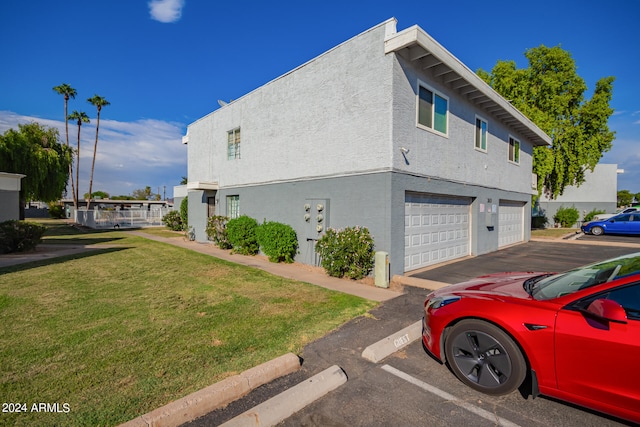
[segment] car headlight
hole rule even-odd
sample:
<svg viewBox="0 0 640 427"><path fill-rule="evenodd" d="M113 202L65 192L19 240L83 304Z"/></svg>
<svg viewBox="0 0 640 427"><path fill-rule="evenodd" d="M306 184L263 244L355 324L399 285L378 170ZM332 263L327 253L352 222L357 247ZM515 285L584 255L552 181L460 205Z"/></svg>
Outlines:
<svg viewBox="0 0 640 427"><path fill-rule="evenodd" d="M459 296L448 295L444 296L436 297L427 301L428 302L424 305L428 308L433 309L437 309L458 301L462 298Z"/></svg>

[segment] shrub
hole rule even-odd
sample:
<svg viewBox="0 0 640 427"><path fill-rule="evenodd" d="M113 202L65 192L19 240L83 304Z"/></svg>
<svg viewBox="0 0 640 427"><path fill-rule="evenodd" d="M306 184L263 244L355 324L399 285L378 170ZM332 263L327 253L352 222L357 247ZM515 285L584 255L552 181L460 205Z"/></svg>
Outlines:
<svg viewBox="0 0 640 427"><path fill-rule="evenodd" d="M330 276L339 277L346 277L354 279L359 279L367 276L373 267L374 263L374 242L367 228L356 226L338 230L329 228L316 244L316 250L321 258L321 265Z"/></svg>
<svg viewBox="0 0 640 427"><path fill-rule="evenodd" d="M606 213L606 211L604 210L593 209L584 216L583 221L586 222L592 221L595 216L597 215Z"/></svg>
<svg viewBox="0 0 640 427"><path fill-rule="evenodd" d="M256 234L257 236L257 241L262 250L268 257L271 262L283 262L292 263L297 252L298 244L297 236L295 231L291 226L276 222L265 222L257 228Z"/></svg>
<svg viewBox="0 0 640 427"><path fill-rule="evenodd" d="M42 241L42 237L46 229L44 226L35 223L15 220L0 222L0 253L22 252L26 251L35 250L36 246Z"/></svg>
<svg viewBox="0 0 640 427"><path fill-rule="evenodd" d="M180 208L180 215L183 225L183 229L186 229L188 224L188 196L181 201Z"/></svg>
<svg viewBox="0 0 640 427"><path fill-rule="evenodd" d="M555 222L560 224L564 228L568 228L573 226L578 220L580 215L578 210L574 207L568 208L561 206L553 217Z"/></svg>
<svg viewBox="0 0 640 427"><path fill-rule="evenodd" d="M548 222L548 221L547 217L543 215L544 216L540 216L532 217L532 223L531 225L533 229L538 229L545 228Z"/></svg>
<svg viewBox="0 0 640 427"><path fill-rule="evenodd" d="M226 226L228 239L235 252L247 255L254 255L258 253L259 246L257 242L256 229L258 228L258 224L256 220L243 214L242 216L229 220Z"/></svg>
<svg viewBox="0 0 640 427"><path fill-rule="evenodd" d="M213 216L208 218L207 226L205 230L209 240L213 241L219 248L224 249L230 249L233 247L229 240L226 225L229 217L223 216Z"/></svg>
<svg viewBox="0 0 640 427"><path fill-rule="evenodd" d="M56 219L61 219L65 218L65 212L63 206L58 204L50 203L48 207L48 212L50 217Z"/></svg>
<svg viewBox="0 0 640 427"><path fill-rule="evenodd" d="M170 230L177 231L182 231L184 228L184 224L182 220L180 212L176 211L177 210L172 210L165 215L162 219L162 221Z"/></svg>

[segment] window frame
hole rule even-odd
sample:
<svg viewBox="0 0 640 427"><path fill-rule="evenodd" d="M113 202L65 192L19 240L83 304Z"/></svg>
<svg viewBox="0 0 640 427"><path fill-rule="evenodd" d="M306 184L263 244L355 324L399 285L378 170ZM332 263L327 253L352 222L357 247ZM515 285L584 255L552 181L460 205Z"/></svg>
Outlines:
<svg viewBox="0 0 640 427"><path fill-rule="evenodd" d="M417 127L437 134L448 138L450 109L449 110L450 98L441 92L435 89L431 86L420 80L418 80L416 95L416 125ZM431 93L432 98L430 102L430 118L431 124L429 125L421 123L421 103L422 99L421 94L421 88ZM444 124L444 132L441 130L436 128L438 120L437 119L437 106L436 97L444 101L445 101Z"/></svg>
<svg viewBox="0 0 640 427"><path fill-rule="evenodd" d="M488 151L488 137L489 133L488 128L488 121L483 117L475 114L474 133L474 148L478 151L485 153L489 152ZM482 131L482 125L479 129L478 122L484 123L484 140L479 143L478 138ZM484 146L482 146L482 142L484 142Z"/></svg>
<svg viewBox="0 0 640 427"><path fill-rule="evenodd" d="M508 142L508 158L509 162L515 164L520 165L520 151L521 141L517 138L512 135L509 135Z"/></svg>
<svg viewBox="0 0 640 427"><path fill-rule="evenodd" d="M241 138L241 127L237 127L228 131L227 132L227 160L237 160L241 158L240 154Z"/></svg>
<svg viewBox="0 0 640 427"><path fill-rule="evenodd" d="M239 199L239 195L226 195L226 216L230 219L238 218L240 215Z"/></svg>

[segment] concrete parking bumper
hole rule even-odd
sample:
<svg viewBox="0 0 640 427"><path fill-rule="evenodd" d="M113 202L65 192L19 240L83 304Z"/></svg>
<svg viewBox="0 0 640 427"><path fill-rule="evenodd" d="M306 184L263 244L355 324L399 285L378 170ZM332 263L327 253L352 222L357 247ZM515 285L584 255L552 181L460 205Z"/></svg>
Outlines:
<svg viewBox="0 0 640 427"><path fill-rule="evenodd" d="M249 426L261 427L274 426L311 403L347 382L347 375L339 366L334 365L327 369L285 391L224 423L219 427L242 427Z"/></svg>
<svg viewBox="0 0 640 427"><path fill-rule="evenodd" d="M214 410L218 409L247 394L252 390L277 378L297 371L301 367L299 357L292 353L289 353L248 370L238 375L233 376L200 390L123 424L119 427L163 427L178 426L193 420Z"/></svg>

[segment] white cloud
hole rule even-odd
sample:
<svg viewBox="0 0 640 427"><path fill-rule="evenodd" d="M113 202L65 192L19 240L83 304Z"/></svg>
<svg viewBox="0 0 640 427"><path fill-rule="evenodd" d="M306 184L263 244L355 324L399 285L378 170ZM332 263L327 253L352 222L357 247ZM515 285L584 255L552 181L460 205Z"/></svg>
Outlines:
<svg viewBox="0 0 640 427"><path fill-rule="evenodd" d="M148 4L151 18L162 23L172 23L177 21L181 18L182 12L185 2L184 0L151 0Z"/></svg>
<svg viewBox="0 0 640 427"><path fill-rule="evenodd" d="M178 185L182 177L187 175L187 151L181 140L185 131L183 124L149 119L130 122L123 122L101 119L93 186L93 191L104 191L112 195L128 195L134 190L150 186L154 192L166 193L167 197L172 197L173 185ZM91 164L95 139L95 120L92 116L91 123L85 124L81 127L80 193L88 192ZM20 115L6 111L0 111L0 135L10 128L17 129L18 125L34 122L59 129L60 139L64 144L65 136L65 122ZM69 121L69 142L75 148L77 144L77 125Z"/></svg>

